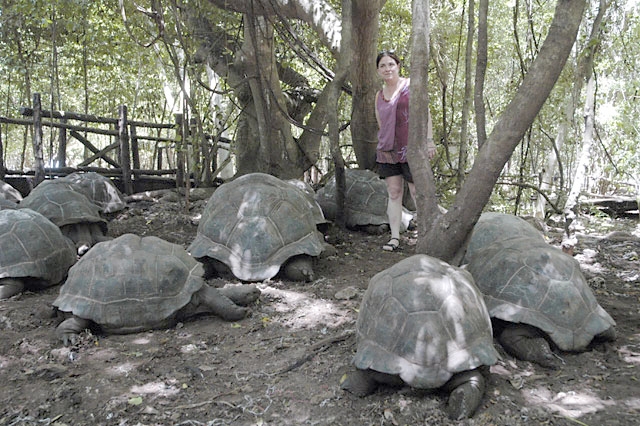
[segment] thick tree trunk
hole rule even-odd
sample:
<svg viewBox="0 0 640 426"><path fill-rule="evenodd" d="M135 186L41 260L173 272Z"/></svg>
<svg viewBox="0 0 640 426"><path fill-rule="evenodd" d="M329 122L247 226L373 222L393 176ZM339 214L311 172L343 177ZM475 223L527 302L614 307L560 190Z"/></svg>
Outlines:
<svg viewBox="0 0 640 426"><path fill-rule="evenodd" d="M464 97L462 109L461 123L460 140L456 186L459 191L465 179L468 155L468 150L469 116L472 103L472 92L473 86L471 77L473 45L475 30L475 21L474 17L475 9L475 0L469 0L467 15L467 32L465 54L465 70Z"/></svg>
<svg viewBox="0 0 640 426"><path fill-rule="evenodd" d="M354 151L360 168L371 169L375 166L375 151L377 143L377 132L378 128L375 116L375 93L381 86L375 70L375 62L379 29L379 14L381 6L380 0L352 0L353 36L353 46L354 58L351 76L353 94L352 103L351 132Z"/></svg>
<svg viewBox="0 0 640 426"><path fill-rule="evenodd" d="M584 0L558 0L553 20L546 39L523 81L514 98L496 122L492 132L480 150L469 176L448 212L440 216L435 209L421 209L432 218L428 220L422 219L427 227L421 229L416 250L451 262L461 249L490 196L502 169L538 113L554 86L565 64L575 40L585 6Z"/></svg>

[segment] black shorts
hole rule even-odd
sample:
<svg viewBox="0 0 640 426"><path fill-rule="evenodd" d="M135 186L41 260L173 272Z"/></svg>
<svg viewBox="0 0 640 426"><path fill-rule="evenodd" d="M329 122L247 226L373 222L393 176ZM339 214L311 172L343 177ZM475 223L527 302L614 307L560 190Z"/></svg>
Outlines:
<svg viewBox="0 0 640 426"><path fill-rule="evenodd" d="M383 178L400 175L408 182L413 183L412 175L408 163L397 163L393 164L389 163L377 163L377 169L380 178Z"/></svg>

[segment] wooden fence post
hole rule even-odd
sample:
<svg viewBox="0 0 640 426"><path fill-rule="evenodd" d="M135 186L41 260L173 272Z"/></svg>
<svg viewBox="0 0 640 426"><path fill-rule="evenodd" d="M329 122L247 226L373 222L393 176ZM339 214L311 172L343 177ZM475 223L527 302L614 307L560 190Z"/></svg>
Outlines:
<svg viewBox="0 0 640 426"><path fill-rule="evenodd" d="M35 175L33 185L34 188L45 179L43 150L42 141L43 137L42 124L42 115L41 98L39 93L35 93L33 97L33 124L34 128L33 137L34 166L35 170Z"/></svg>
<svg viewBox="0 0 640 426"><path fill-rule="evenodd" d="M131 149L133 165L133 170L139 170L140 168L139 147L136 127L133 123L130 127L131 137Z"/></svg>
<svg viewBox="0 0 640 426"><path fill-rule="evenodd" d="M186 139L185 141L186 133L184 120L182 114L175 114L176 126L176 138L177 142L175 147L176 153L176 185L178 189L184 187L185 171L185 155Z"/></svg>
<svg viewBox="0 0 640 426"><path fill-rule="evenodd" d="M66 156L67 136L67 132L65 128L60 128L59 143L59 147L57 157L57 167L66 167ZM61 118L61 123L66 125L69 121L65 118Z"/></svg>
<svg viewBox="0 0 640 426"><path fill-rule="evenodd" d="M120 163L122 171L123 182L125 193L129 195L133 193L133 187L131 179L130 154L127 118L127 109L126 105L120 105L119 109L118 130L118 138L120 143L121 159Z"/></svg>
<svg viewBox="0 0 640 426"><path fill-rule="evenodd" d="M2 130L0 126L0 180L4 180L6 174L6 170L4 162L4 149L2 139Z"/></svg>

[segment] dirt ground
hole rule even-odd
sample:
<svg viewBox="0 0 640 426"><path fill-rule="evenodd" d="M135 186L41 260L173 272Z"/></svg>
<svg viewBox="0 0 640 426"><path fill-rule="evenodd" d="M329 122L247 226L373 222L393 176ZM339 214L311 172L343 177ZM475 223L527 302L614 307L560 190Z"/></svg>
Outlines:
<svg viewBox="0 0 640 426"><path fill-rule="evenodd" d="M87 332L75 347L64 347L53 334L57 321L51 314L51 304L58 292L58 286L39 293L28 292L0 302L0 425L429 425L452 424L443 412L446 396L438 392L419 391L408 388L384 388L361 400L341 390L339 384L355 350L354 327L360 300L371 276L414 253L415 234L403 234L403 250L391 254L380 249L388 236L332 231L329 238L338 254L318 262L316 280L307 284L274 280L258 284L263 293L247 319L230 323L213 316L202 316L168 329L128 335L106 336ZM498 348L503 358L492 368L487 393L475 417L455 424L474 425L640 425L640 245L638 220L591 219L584 233L580 235L576 254L599 301L617 322L618 341L597 346L584 353L558 353L565 366L556 372L514 359ZM193 240L204 201L191 201L188 211L181 202L137 201L110 222L109 231L114 237L128 232L156 236L187 246ZM614 229L633 233L636 239L602 238Z"/></svg>

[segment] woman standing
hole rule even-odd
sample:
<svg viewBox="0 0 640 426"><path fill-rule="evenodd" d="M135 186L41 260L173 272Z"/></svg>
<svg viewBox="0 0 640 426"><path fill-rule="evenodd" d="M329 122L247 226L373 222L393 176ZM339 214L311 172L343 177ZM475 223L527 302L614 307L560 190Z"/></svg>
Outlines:
<svg viewBox="0 0 640 426"><path fill-rule="evenodd" d="M404 179L408 182L410 192L415 202L415 188L407 158L409 107L409 78L400 77L399 73L401 65L400 61L393 51L382 51L376 58L377 71L383 82L383 88L376 94L375 109L377 122L379 127L376 160L380 177L385 179L388 195L387 213L391 232L391 239L383 246L383 250L392 251L398 249L400 242L400 227L402 216L402 202L404 187ZM427 133L428 155L431 160L434 156L436 148L433 141L431 115L428 113L428 129Z"/></svg>

